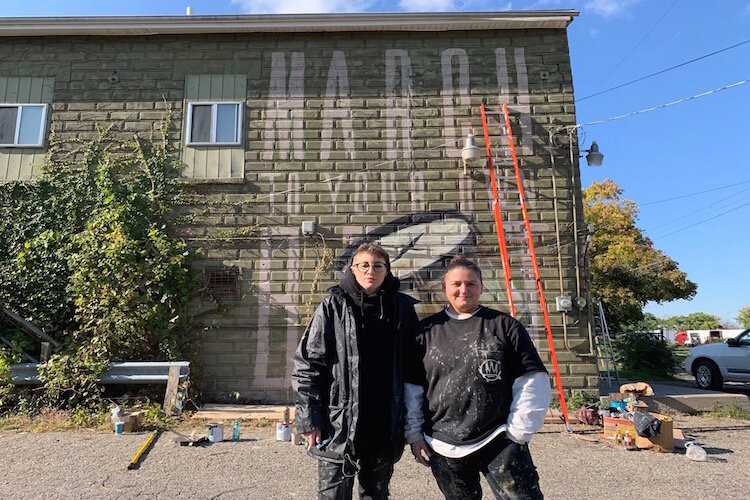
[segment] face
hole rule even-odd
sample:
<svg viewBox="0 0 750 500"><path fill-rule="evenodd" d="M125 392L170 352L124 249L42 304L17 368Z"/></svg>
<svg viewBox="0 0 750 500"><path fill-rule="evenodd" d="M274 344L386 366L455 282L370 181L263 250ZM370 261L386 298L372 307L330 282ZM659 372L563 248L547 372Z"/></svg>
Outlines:
<svg viewBox="0 0 750 500"><path fill-rule="evenodd" d="M387 273L384 259L368 252L361 252L354 257L351 269L359 285L363 288L366 293L371 294L379 290L383 283ZM359 267L370 267L364 271L359 269ZM379 271L375 268L380 266L381 264L384 267Z"/></svg>
<svg viewBox="0 0 750 500"><path fill-rule="evenodd" d="M443 288L450 305L456 313L471 313L477 309L482 289L482 283L480 278L476 272L462 267L457 267L448 272L445 276L443 284Z"/></svg>

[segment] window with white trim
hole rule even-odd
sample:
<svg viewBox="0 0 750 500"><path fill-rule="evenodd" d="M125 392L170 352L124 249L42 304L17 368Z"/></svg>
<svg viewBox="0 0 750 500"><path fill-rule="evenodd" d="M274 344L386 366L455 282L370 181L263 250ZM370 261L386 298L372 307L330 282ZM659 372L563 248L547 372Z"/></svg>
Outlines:
<svg viewBox="0 0 750 500"><path fill-rule="evenodd" d="M16 104L0 103L0 147L42 147L44 140L44 133L46 124L47 104Z"/></svg>
<svg viewBox="0 0 750 500"><path fill-rule="evenodd" d="M188 103L187 144L192 146L209 145L237 145L241 144L242 122L242 107L240 102L201 102Z"/></svg>

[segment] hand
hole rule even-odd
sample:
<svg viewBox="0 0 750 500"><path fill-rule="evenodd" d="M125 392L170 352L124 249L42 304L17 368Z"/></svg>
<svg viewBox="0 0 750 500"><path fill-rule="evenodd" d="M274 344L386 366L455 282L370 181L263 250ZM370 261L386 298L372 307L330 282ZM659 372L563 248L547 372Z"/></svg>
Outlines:
<svg viewBox="0 0 750 500"><path fill-rule="evenodd" d="M320 429L316 429L309 432L301 433L306 441L306 449L310 449L320 443L322 437L322 433Z"/></svg>
<svg viewBox="0 0 750 500"><path fill-rule="evenodd" d="M429 461L432 454L432 450L424 439L423 439L411 444L411 450L415 460L425 466L429 466Z"/></svg>

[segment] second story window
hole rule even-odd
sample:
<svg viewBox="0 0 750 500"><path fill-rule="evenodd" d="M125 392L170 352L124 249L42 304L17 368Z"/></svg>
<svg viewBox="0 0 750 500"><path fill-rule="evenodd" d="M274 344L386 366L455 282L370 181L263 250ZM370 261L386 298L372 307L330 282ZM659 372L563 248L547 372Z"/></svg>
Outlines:
<svg viewBox="0 0 750 500"><path fill-rule="evenodd" d="M189 104L188 113L187 144L192 146L209 145L239 145L241 141L242 108L240 102L195 102Z"/></svg>
<svg viewBox="0 0 750 500"><path fill-rule="evenodd" d="M47 108L47 104L10 104L0 103L0 147L39 147L43 146Z"/></svg>

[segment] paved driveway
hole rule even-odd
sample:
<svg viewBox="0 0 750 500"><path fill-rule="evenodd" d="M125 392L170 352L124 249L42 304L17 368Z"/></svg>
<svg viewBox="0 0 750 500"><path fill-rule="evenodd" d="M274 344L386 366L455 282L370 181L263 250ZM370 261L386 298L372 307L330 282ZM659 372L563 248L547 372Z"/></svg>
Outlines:
<svg viewBox="0 0 750 500"><path fill-rule="evenodd" d="M145 433L117 436L92 432L48 433L39 434L8 432L0 435L0 459L3 469L0 479L0 498L199 498L306 499L315 497L315 461L306 456L302 447L275 441L275 428L243 428L243 442L227 442L204 448L175 447L173 433L163 434L138 471L127 471L126 466L145 438ZM662 500L691 498L728 499L746 498L748 490L747 475L743 471L750 470L750 422L720 421L702 417L676 417L676 425L706 445L711 461L701 463L689 461L684 454L661 454L648 451L628 451L601 443L591 443L561 432L561 425L548 425L531 442L531 451L539 471L543 491L548 499L655 498ZM427 468L417 465L408 453L397 465L392 484L392 498L425 500L442 498Z"/></svg>

